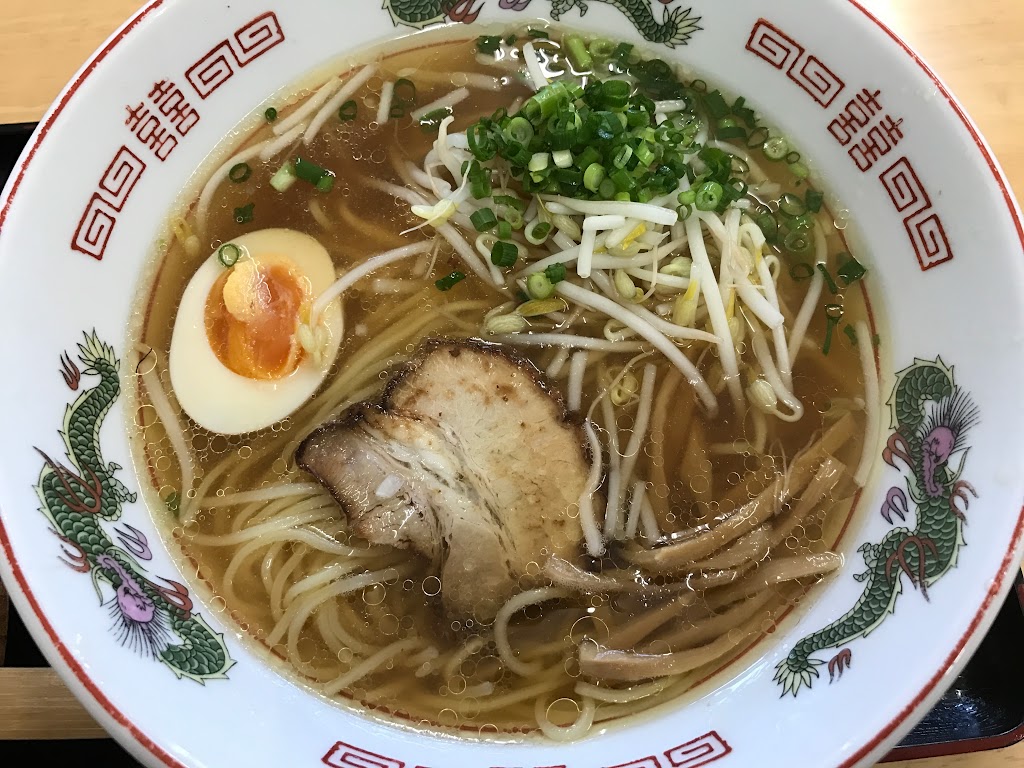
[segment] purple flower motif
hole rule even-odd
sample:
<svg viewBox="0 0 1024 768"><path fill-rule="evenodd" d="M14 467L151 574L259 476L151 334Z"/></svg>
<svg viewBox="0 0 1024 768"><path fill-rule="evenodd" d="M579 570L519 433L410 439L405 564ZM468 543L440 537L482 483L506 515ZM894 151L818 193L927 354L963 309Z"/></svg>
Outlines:
<svg viewBox="0 0 1024 768"><path fill-rule="evenodd" d="M517 11L524 11L529 5L532 0L499 0L499 7L505 9Z"/></svg>

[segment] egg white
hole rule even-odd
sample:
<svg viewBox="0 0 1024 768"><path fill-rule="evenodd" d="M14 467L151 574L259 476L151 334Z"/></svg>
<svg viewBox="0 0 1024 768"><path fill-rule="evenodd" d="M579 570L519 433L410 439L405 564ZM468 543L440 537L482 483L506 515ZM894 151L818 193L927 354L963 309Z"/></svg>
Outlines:
<svg viewBox="0 0 1024 768"><path fill-rule="evenodd" d="M321 321L327 328L329 340L322 366L317 366L307 353L293 372L278 380L255 380L237 374L219 360L209 343L205 322L205 308L209 293L224 270L215 252L196 271L184 291L175 320L169 354L169 369L172 389L184 411L201 426L216 433L232 435L256 431L267 427L291 414L310 398L320 386L337 354L342 334L342 315L340 301L335 301L321 314ZM262 253L287 256L310 282L314 299L336 280L335 268L327 251L316 239L296 231L285 229L268 229L247 234L231 241L258 261Z"/></svg>

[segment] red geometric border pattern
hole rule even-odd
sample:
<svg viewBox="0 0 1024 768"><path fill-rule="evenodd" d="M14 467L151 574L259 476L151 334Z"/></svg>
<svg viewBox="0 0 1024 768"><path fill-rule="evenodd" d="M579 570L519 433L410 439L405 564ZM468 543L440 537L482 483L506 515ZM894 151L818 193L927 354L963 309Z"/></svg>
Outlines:
<svg viewBox="0 0 1024 768"><path fill-rule="evenodd" d="M5 526L0 518L0 547L11 566L15 584L63 663L109 718L122 728L144 749L169 768L185 768L180 762L155 743L118 709L94 682L57 634L40 607L15 556ZM1022 506L1006 553L999 565L998 572L981 606L975 614L966 631L935 674L897 716L869 741L843 762L839 768L849 768L868 755L917 709L942 680L947 670L974 636L986 613L1001 593L1001 584L1017 563L1014 557L1016 546L1024 532L1024 508ZM4 224L27 172L40 146L72 98L104 59L145 19L164 4L165 0L150 0L106 45L93 56L63 94L40 126L26 153L14 171L14 181L0 211L0 228ZM893 40L933 82L965 127L985 161L1001 193L1017 232L1019 242L1024 251L1024 226L1006 181L974 126L932 70L894 33L856 0L847 0L883 33Z"/></svg>
<svg viewBox="0 0 1024 768"><path fill-rule="evenodd" d="M657 757L653 756L649 756L635 761L610 767L613 768L662 768L661 764Z"/></svg>
<svg viewBox="0 0 1024 768"><path fill-rule="evenodd" d="M353 746L343 742L337 742L321 760L324 764L333 768L404 768L405 762L385 757Z"/></svg>
<svg viewBox="0 0 1024 768"><path fill-rule="evenodd" d="M236 67L244 67L285 40L285 36L275 13L271 11L257 17L234 32L231 37L217 44L186 71L186 78L200 96L204 100L234 75Z"/></svg>
<svg viewBox="0 0 1024 768"><path fill-rule="evenodd" d="M925 271L952 259L953 254L942 223L937 214L933 212L930 198L908 159L903 156L878 177L898 212L904 214L903 222L921 268Z"/></svg>
<svg viewBox="0 0 1024 768"><path fill-rule="evenodd" d="M121 210L146 167L145 163L123 145L105 172L99 183L99 193L105 193L105 198L117 212Z"/></svg>
<svg viewBox="0 0 1024 768"><path fill-rule="evenodd" d="M79 222L71 242L71 248L98 260L102 259L116 223L116 213L120 212L145 169L147 165L126 147L122 146L106 169Z"/></svg>
<svg viewBox="0 0 1024 768"><path fill-rule="evenodd" d="M657 756L650 756L615 766L610 768L701 768L731 753L732 749L714 730L704 735L664 752L667 762L663 763ZM333 768L404 768L405 763L400 760L373 753L343 742L337 742L321 760L324 764ZM558 766L545 766L539 768L568 768L564 765Z"/></svg>
<svg viewBox="0 0 1024 768"><path fill-rule="evenodd" d="M671 768L698 768L714 762L731 753L732 749L716 732L713 731L698 738L665 752Z"/></svg>
<svg viewBox="0 0 1024 768"><path fill-rule="evenodd" d="M759 57L776 69L786 71L788 77L805 91L823 108L829 107L845 86L844 82L837 76L816 56L806 53L806 49L785 33L764 18L760 18L752 29L745 48Z"/></svg>

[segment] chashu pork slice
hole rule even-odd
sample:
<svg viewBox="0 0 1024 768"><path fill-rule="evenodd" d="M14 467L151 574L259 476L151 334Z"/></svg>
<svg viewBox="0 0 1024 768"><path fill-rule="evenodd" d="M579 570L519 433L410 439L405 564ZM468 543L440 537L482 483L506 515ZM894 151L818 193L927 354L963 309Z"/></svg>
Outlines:
<svg viewBox="0 0 1024 768"><path fill-rule="evenodd" d="M298 463L328 488L343 507L354 531L370 542L413 550L429 559L441 579L441 596L446 612L454 618L492 619L499 606L523 587L552 554L572 560L578 554L582 535L575 507L586 485L590 462L582 429L567 413L560 393L548 387L533 364L483 342L434 340L424 343L416 357L390 379L380 403L362 403L350 409L340 420L322 426L303 442L298 453Z"/></svg>

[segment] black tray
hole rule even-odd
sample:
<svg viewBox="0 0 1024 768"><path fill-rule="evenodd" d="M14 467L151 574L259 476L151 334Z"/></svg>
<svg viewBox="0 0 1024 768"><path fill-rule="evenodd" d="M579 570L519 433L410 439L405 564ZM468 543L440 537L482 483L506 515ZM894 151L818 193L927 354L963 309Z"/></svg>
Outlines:
<svg viewBox="0 0 1024 768"><path fill-rule="evenodd" d="M883 761L904 760L1002 748L1024 739L1024 632L1024 578L1019 573L1014 588L1008 596L992 628L969 663L933 709ZM102 765L106 768L137 768L139 764L111 740L67 740L0 744L0 764L6 764L6 758L16 754L27 765L37 764ZM47 664L16 614L12 609L7 644L6 667L41 667ZM35 126L25 125L0 125L0 186L4 183Z"/></svg>

